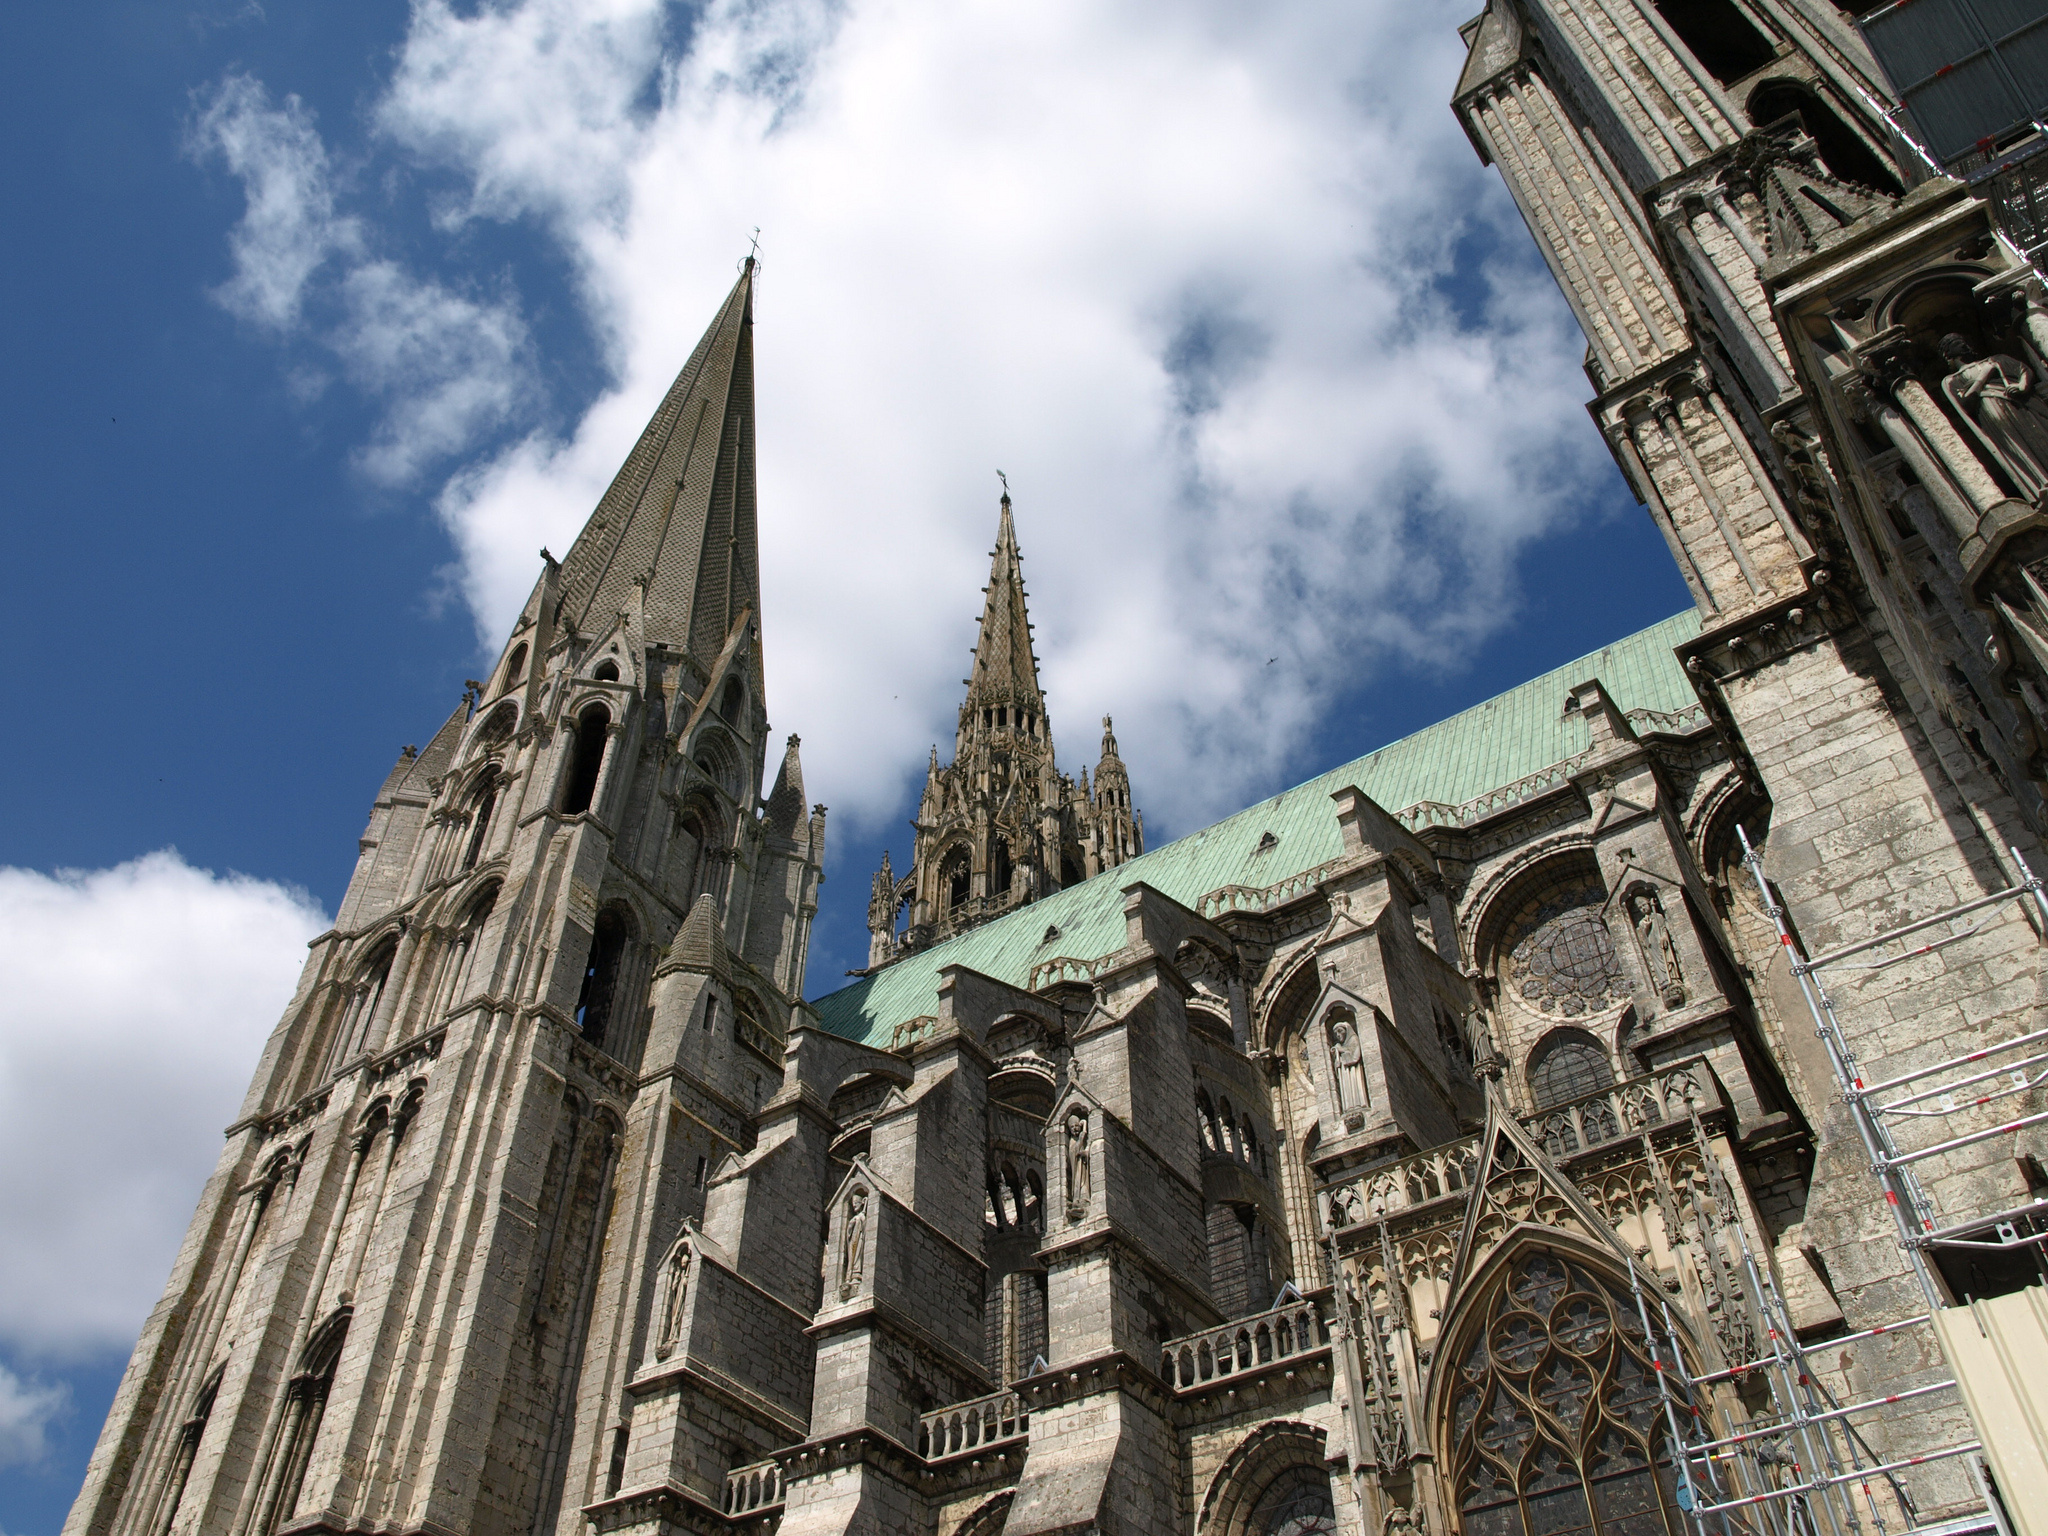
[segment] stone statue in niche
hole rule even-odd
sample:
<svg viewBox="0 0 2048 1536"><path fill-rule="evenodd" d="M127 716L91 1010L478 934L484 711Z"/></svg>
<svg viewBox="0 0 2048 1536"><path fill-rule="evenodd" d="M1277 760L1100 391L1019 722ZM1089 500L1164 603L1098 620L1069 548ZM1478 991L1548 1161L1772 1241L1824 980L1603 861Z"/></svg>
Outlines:
<svg viewBox="0 0 2048 1536"><path fill-rule="evenodd" d="M688 1242L677 1242L664 1268L660 1323L655 1352L657 1359L667 1359L679 1343L690 1275L692 1252Z"/></svg>
<svg viewBox="0 0 2048 1536"><path fill-rule="evenodd" d="M1363 1110L1367 1102L1365 1075L1362 1058L1362 1045L1354 1022L1347 1016L1340 1014L1332 1017L1327 1027L1337 1103L1341 1111Z"/></svg>
<svg viewBox="0 0 2048 1536"><path fill-rule="evenodd" d="M1654 889L1643 888L1630 895L1630 915L1645 969L1653 987L1668 1008L1682 1006L1686 999L1686 991L1678 954L1660 898Z"/></svg>
<svg viewBox="0 0 2048 1536"><path fill-rule="evenodd" d="M842 1298L849 1298L859 1289L864 1273L866 1224L869 1196L864 1188L857 1186L848 1195L843 1226L840 1293Z"/></svg>
<svg viewBox="0 0 2048 1536"><path fill-rule="evenodd" d="M1076 1222L1084 1217L1092 1198L1092 1176L1089 1145L1089 1117L1077 1108L1065 1120L1067 1205L1069 1222Z"/></svg>
<svg viewBox="0 0 2048 1536"><path fill-rule="evenodd" d="M1942 381L1943 392L1961 415L1974 425L1984 442L1991 447L2027 500L2037 500L2048 487L2048 410L2034 386L2030 370L2016 358L2003 353L1980 359L1967 339L1951 332L1940 340L1940 354L1951 370Z"/></svg>

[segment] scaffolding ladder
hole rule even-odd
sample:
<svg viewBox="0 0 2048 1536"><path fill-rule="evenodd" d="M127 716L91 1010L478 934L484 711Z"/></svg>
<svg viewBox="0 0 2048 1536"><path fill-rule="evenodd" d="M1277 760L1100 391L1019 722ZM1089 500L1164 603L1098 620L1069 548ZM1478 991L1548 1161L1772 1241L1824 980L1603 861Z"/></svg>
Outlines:
<svg viewBox="0 0 2048 1536"><path fill-rule="evenodd" d="M2048 1199L1950 1221L1940 1220L1916 1170L1926 1162L2048 1121L2048 1111L2025 1112L1905 1150L1893 1132L1900 1121L1940 1122L2031 1091L2048 1081L2048 1029L2025 1032L1874 1083L1866 1081L1821 973L1830 968L1878 971L1970 938L2005 903L2031 904L2048 926L2048 898L2017 848L2011 850L2020 882L1816 956L1806 956L1745 832L1738 828L1746 865L1804 996L1815 1030L1897 1229L1899 1245L1926 1302L1926 1311L1804 1346L1797 1335L1769 1264L1758 1261L1727 1191L1717 1189L1739 1250L1743 1288L1763 1345L1754 1359L1698 1377L1687 1376L1668 1307L1661 1307L1662 1345L1650 1309L1638 1290L1638 1309L1659 1363L1657 1379L1678 1451L1674 1468L1677 1498L1699 1536L1856 1536L2011 1534L1973 1437L1908 1456L1881 1456L1858 1425L1866 1416L1921 1402L1959 1404L1955 1375L1854 1402L1839 1402L1809 1361L1814 1352L1930 1325L1948 1302L1931 1257L1938 1249L2032 1252L2047 1275ZM1978 1497L1976 1510L1932 1523L1923 1520L1911 1487L1918 1468L1961 1459ZM1755 1372L1769 1385L1771 1407L1730 1434L1716 1435L1705 1409L1704 1388L1750 1379ZM1876 954L1923 933L1926 941L1899 951ZM1853 969L1846 961L1877 955Z"/></svg>

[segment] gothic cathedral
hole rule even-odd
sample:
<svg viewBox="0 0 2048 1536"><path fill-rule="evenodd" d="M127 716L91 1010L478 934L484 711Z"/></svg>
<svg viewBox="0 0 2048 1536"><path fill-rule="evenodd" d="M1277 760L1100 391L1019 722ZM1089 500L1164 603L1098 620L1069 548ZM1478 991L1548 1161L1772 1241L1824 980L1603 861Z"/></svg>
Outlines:
<svg viewBox="0 0 2048 1536"><path fill-rule="evenodd" d="M739 1531L797 1536L1630 1536L2040 1532L2048 1347L2042 997L2048 691L2048 295L1971 187L1922 153L1843 0L1488 0L1452 102L1477 152L1501 173L1586 333L1593 416L1693 593L1687 611L1182 839L1149 850L1108 721L1093 781L1056 770L1007 494L951 764L932 754L908 872L874 877L869 965L848 987L801 996L826 818L807 804L795 737L770 753L755 528L751 262L567 556L544 568L491 676L379 790L346 899L270 1041L100 1439L68 1536L646 1536Z"/></svg>

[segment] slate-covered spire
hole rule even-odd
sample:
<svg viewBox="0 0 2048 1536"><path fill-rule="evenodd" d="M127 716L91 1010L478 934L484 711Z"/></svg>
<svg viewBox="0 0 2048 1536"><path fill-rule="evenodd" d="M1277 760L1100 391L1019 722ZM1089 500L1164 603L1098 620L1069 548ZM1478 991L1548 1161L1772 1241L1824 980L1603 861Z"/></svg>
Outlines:
<svg viewBox="0 0 2048 1536"><path fill-rule="evenodd" d="M674 382L562 564L560 621L587 635L604 628L627 603L631 586L644 578L646 641L684 647L706 669L714 663L737 616L758 606L752 323L753 258L749 257L720 311Z"/></svg>
<svg viewBox="0 0 2048 1536"><path fill-rule="evenodd" d="M794 734L788 736L785 755L765 807L765 826L775 836L794 838L803 822L805 809L805 791L799 753L800 738Z"/></svg>
<svg viewBox="0 0 2048 1536"><path fill-rule="evenodd" d="M1044 717L1044 701L1038 678L1010 500L1007 489L1001 497L998 540L992 555L992 567L965 707L971 709L1000 706L1018 706Z"/></svg>

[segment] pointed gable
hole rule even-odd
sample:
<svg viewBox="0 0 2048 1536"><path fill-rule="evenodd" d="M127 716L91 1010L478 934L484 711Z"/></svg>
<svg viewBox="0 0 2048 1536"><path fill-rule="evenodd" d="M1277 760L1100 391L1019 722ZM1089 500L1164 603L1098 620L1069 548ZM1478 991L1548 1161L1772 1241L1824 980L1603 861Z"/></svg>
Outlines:
<svg viewBox="0 0 2048 1536"><path fill-rule="evenodd" d="M753 259L749 258L723 306L670 388L561 566L561 618L582 634L606 627L633 600L632 586L645 581L644 621L647 640L683 646L706 667L717 657L736 615L758 604L752 330Z"/></svg>

